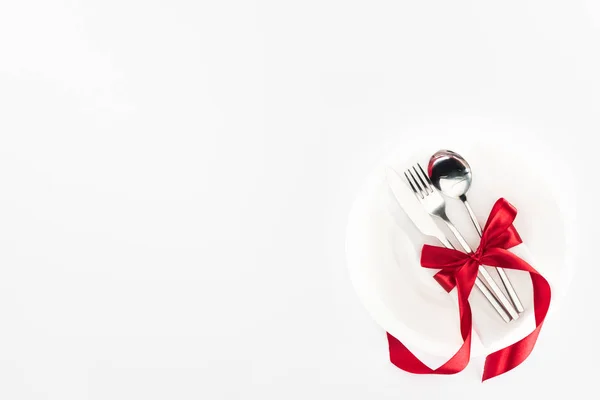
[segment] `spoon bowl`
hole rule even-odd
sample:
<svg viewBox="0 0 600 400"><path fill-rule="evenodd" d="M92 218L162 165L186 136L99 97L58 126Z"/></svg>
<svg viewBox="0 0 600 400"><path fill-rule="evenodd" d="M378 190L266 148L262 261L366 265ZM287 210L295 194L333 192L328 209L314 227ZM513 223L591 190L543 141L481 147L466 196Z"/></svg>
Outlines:
<svg viewBox="0 0 600 400"><path fill-rule="evenodd" d="M440 150L431 157L428 166L428 173L433 184L436 188L449 197L463 199L471 186L472 180L472 174L471 169L466 160L456 153L449 150Z"/></svg>

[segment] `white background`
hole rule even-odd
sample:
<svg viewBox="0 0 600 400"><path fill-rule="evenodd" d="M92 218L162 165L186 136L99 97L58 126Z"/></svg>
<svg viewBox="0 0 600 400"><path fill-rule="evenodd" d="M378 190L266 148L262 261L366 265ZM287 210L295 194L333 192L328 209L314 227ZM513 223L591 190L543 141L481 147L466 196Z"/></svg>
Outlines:
<svg viewBox="0 0 600 400"><path fill-rule="evenodd" d="M506 399L533 396L594 396L598 372L598 266L587 247L595 244L595 145L600 126L600 4L596 1L142 1L3 1L0 6L0 399L296 399L319 398L370 399ZM576 172L579 243L578 269L568 297L547 322L533 355L519 369L489 382L479 383L482 361L477 359L461 374L450 377L412 376L389 364L384 332L373 322L354 294L345 265L344 245L347 216L354 197L370 170L391 150L410 138L415 126L457 127L463 120L535 137L565 157ZM560 168L548 154L548 173Z"/></svg>

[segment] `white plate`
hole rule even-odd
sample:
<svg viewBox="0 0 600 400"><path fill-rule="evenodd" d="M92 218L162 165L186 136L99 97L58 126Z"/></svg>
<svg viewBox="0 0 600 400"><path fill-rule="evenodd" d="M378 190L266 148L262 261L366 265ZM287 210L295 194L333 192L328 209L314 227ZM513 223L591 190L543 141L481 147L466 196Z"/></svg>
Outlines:
<svg viewBox="0 0 600 400"><path fill-rule="evenodd" d="M521 138L506 145L502 141L481 143L473 133L453 134L451 143L445 138L431 139L423 146L407 145L397 151L374 170L353 206L348 222L346 250L351 279L362 302L379 325L402 342L431 367L437 367L454 354L461 342L455 293L448 294L431 278L435 272L419 266L420 248L426 240L417 230L397 203L385 180L385 167L390 166L400 172L418 160L425 167L430 155L442 148L453 150L464 156L472 167L474 180L468 198L482 225L497 198L504 197L519 210L515 224L525 243L514 250L529 262L548 279L554 293L550 311L566 291L572 272L571 255L573 251L572 209L564 164L538 143L525 141ZM476 338L473 347L473 356L493 351L511 344L528 334L534 327L531 284L528 273L508 271L510 278L526 308L520 319L507 324L503 322L475 287L470 298L472 306ZM478 244L477 235L460 201L447 199L448 215L472 245Z"/></svg>

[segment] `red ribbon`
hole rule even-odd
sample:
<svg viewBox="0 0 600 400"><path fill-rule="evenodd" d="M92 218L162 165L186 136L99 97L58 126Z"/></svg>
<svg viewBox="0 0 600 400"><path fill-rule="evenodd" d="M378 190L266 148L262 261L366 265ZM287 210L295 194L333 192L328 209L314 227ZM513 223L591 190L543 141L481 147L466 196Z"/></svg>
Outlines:
<svg viewBox="0 0 600 400"><path fill-rule="evenodd" d="M491 265L507 269L521 270L530 273L533 288L535 320L536 326L533 332L514 344L490 354L486 358L482 381L484 381L509 371L523 362L531 354L550 305L551 291L549 284L532 266L508 250L523 242L512 224L518 212L507 200L501 198L495 204L486 223L478 249L475 253L466 254L457 250L427 245L423 246L421 257L421 266L427 268L441 269L434 277L447 292L456 287L458 296L461 335L464 342L457 352L444 364L436 369L431 369L424 364L397 339L387 333L391 362L399 368L408 372L419 374L454 374L461 371L468 365L470 357L472 322L471 310L468 299L476 279L479 265Z"/></svg>

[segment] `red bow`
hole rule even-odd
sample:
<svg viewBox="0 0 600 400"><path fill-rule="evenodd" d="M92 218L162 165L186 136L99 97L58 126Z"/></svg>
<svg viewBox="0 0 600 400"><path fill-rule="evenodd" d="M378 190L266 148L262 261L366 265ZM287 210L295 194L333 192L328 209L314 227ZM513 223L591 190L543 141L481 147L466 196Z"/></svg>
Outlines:
<svg viewBox="0 0 600 400"><path fill-rule="evenodd" d="M508 250L523 242L512 224L518 211L507 201L501 198L495 204L486 223L478 249L475 253L466 254L457 250L427 245L422 246L421 265L426 268L442 269L434 277L446 291L450 291L456 286L458 296L461 334L464 342L452 358L439 368L433 369L426 366L399 341L388 333L388 339L391 363L408 372L420 374L453 374L461 371L467 366L470 356L472 321L471 311L468 298L475 282L479 265L491 265L507 269L521 270L529 272L532 281L534 300L534 307L536 327L533 332L519 341L487 356L483 374L483 381L511 370L523 362L529 355L533 349L550 305L551 291L548 282L529 264Z"/></svg>

